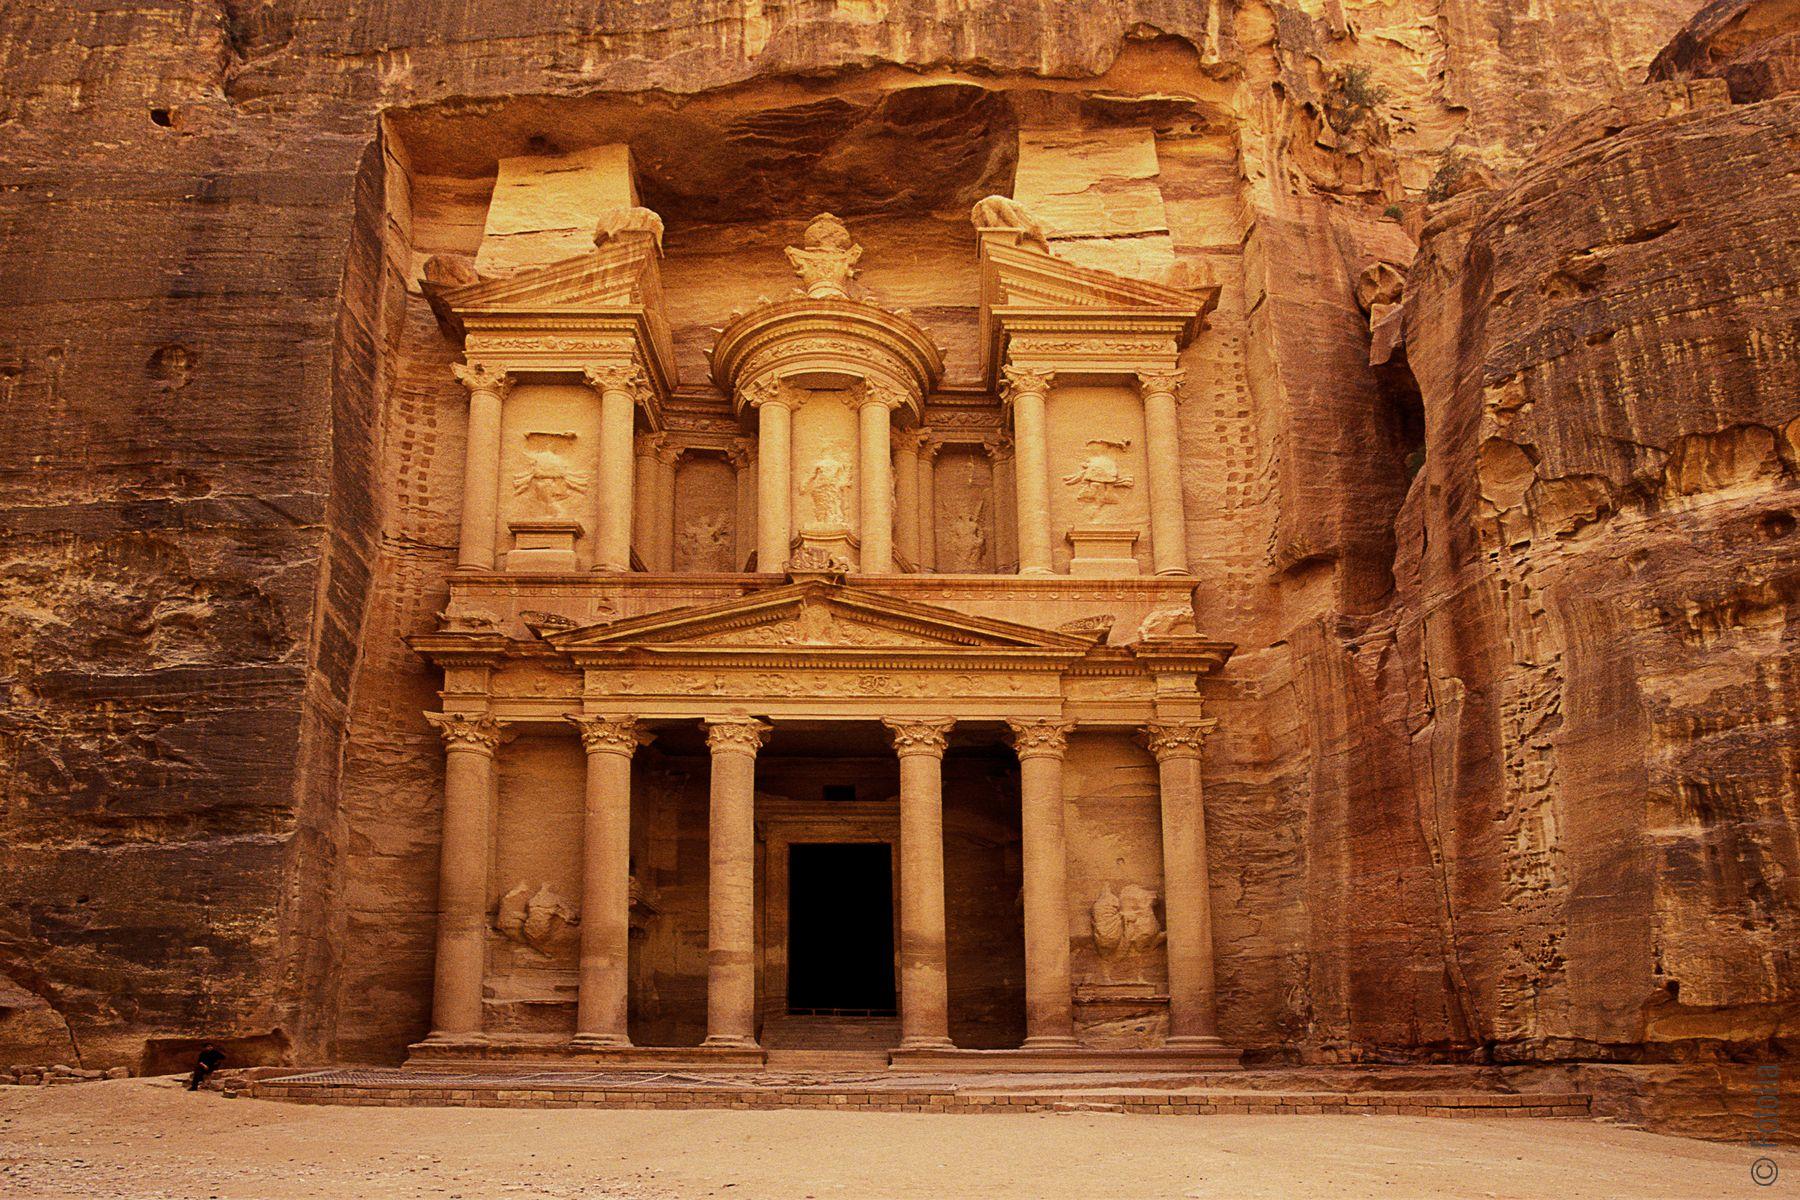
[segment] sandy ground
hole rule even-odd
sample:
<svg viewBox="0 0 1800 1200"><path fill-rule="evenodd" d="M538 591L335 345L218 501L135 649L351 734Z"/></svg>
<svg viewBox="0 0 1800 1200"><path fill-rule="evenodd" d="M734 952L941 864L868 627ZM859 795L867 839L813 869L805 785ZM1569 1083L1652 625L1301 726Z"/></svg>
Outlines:
<svg viewBox="0 0 1800 1200"><path fill-rule="evenodd" d="M1387 1197L1579 1198L1769 1196L1789 1193L1800 1167L1786 1152L1776 1156L1792 1173L1768 1189L1750 1183L1751 1149L1660 1136L1584 1121L1325 1116L1161 1117L1100 1114L934 1115L766 1111L623 1112L309 1107L185 1092L168 1080L130 1080L50 1088L0 1087L0 1196L8 1200L49 1197L280 1200L365 1197L494 1200L727 1197L736 1200L1028 1197L1034 1200L1136 1200L1140 1198Z"/></svg>

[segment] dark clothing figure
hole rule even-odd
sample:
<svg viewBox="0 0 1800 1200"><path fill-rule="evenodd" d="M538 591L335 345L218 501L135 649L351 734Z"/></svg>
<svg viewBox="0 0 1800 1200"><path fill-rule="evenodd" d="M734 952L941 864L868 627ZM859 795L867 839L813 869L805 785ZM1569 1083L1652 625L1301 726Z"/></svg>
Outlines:
<svg viewBox="0 0 1800 1200"><path fill-rule="evenodd" d="M199 1054L191 1077L187 1085L187 1090L194 1091L223 1063L225 1056L216 1046L208 1044Z"/></svg>

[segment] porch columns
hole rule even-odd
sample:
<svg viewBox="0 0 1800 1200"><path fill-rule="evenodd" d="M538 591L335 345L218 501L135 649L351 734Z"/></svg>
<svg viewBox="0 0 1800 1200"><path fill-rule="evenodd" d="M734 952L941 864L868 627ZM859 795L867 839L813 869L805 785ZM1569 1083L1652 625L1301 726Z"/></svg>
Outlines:
<svg viewBox="0 0 1800 1200"><path fill-rule="evenodd" d="M888 574L893 572L893 509L894 495L890 441L892 412L901 401L887 389L865 386L859 409L859 511L860 537L859 568L863 574Z"/></svg>
<svg viewBox="0 0 1800 1200"><path fill-rule="evenodd" d="M494 786L494 756L503 736L499 723L486 713L425 713L425 719L439 731L446 753L432 1021L433 1037L464 1037L481 1034L487 907L490 807Z"/></svg>
<svg viewBox="0 0 1800 1200"><path fill-rule="evenodd" d="M1162 822L1167 959L1170 984L1170 1046L1218 1046L1209 880L1201 775L1201 756L1204 739L1213 721L1150 724L1144 728L1144 742L1158 761Z"/></svg>
<svg viewBox="0 0 1800 1200"><path fill-rule="evenodd" d="M772 727L751 718L706 719L705 724L711 756L708 917L709 926L707 1047L755 1047L754 801L755 755Z"/></svg>
<svg viewBox="0 0 1800 1200"><path fill-rule="evenodd" d="M453 366L454 377L470 391L458 560L458 569L485 571L494 570L499 497L502 411L502 402L512 383L506 371L481 362Z"/></svg>
<svg viewBox="0 0 1800 1200"><path fill-rule="evenodd" d="M1146 454L1154 572L1158 575L1188 575L1186 526L1181 484L1176 392L1184 374L1181 370L1139 373L1137 377L1144 407L1146 434Z"/></svg>
<svg viewBox="0 0 1800 1200"><path fill-rule="evenodd" d="M1020 575L1047 575L1052 573L1046 405L1053 374L1049 372L1009 366L1005 371L1005 393L1013 412L1017 530Z"/></svg>
<svg viewBox="0 0 1800 1200"><path fill-rule="evenodd" d="M791 406L780 388L769 388L749 401L758 414L757 570L761 573L781 573L787 568L791 535Z"/></svg>
<svg viewBox="0 0 1800 1200"><path fill-rule="evenodd" d="M630 871L629 848L632 755L642 739L635 719L571 715L566 718L578 728L587 757L582 854L582 878L576 1045L591 1047L629 1045L628 1015Z"/></svg>
<svg viewBox="0 0 1800 1200"><path fill-rule="evenodd" d="M900 853L901 887L900 1008L902 1049L948 1048L947 947L942 818L942 761L953 720L886 720L900 762Z"/></svg>
<svg viewBox="0 0 1800 1200"><path fill-rule="evenodd" d="M609 364L589 367L583 373L587 383L600 393L601 406L596 485L594 489L596 508L592 549L594 570L622 572L630 570L630 553L634 515L633 442L637 391L642 385L642 374L635 364Z"/></svg>
<svg viewBox="0 0 1800 1200"><path fill-rule="evenodd" d="M917 481L918 503L917 535L919 546L919 569L923 572L936 571L936 535L937 529L935 495L935 461L942 444L929 435L921 435L917 455L918 471Z"/></svg>
<svg viewBox="0 0 1800 1200"><path fill-rule="evenodd" d="M1021 772L1021 817L1026 975L1026 1036L1023 1046L1028 1049L1074 1048L1067 883L1066 849L1062 773L1067 734L1074 728L1073 723L1039 719L1009 721Z"/></svg>
<svg viewBox="0 0 1800 1200"><path fill-rule="evenodd" d="M895 541L898 552L916 571L920 569L919 552L919 461L918 454L920 435L916 430L899 434L894 440Z"/></svg>

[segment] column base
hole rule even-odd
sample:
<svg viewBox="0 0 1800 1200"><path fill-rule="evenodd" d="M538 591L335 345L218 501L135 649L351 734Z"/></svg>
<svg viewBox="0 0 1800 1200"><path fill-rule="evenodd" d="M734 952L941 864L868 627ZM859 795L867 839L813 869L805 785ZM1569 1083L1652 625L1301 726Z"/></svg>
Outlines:
<svg viewBox="0 0 1800 1200"><path fill-rule="evenodd" d="M1027 1051L1050 1050L1065 1050L1079 1048L1081 1044L1072 1035L1038 1035L1025 1038L1020 1048Z"/></svg>
<svg viewBox="0 0 1800 1200"><path fill-rule="evenodd" d="M570 1046L580 1050L632 1049L632 1044L628 1036L621 1034L577 1033L570 1039Z"/></svg>

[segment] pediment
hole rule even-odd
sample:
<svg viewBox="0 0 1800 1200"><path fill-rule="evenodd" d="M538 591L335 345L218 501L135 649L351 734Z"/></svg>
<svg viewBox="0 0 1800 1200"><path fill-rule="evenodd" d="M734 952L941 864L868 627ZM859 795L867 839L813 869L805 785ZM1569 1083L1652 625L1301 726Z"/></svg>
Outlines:
<svg viewBox="0 0 1800 1200"><path fill-rule="evenodd" d="M559 313L607 311L638 307L652 302L657 289L654 241L647 237L617 238L589 253L499 278L435 290L434 303L461 319L477 313Z"/></svg>
<svg viewBox="0 0 1800 1200"><path fill-rule="evenodd" d="M545 639L564 652L605 652L609 650L691 651L697 653L782 650L826 654L849 652L900 653L998 652L1079 657L1091 647L1092 640L904 600L863 589L823 582L791 585L717 604L676 610L560 632Z"/></svg>
<svg viewBox="0 0 1800 1200"><path fill-rule="evenodd" d="M1184 289L1123 276L1097 268L1080 265L1034 248L991 245L984 249L983 265L990 306L997 308L1043 309L1097 309L1112 312L1140 312L1183 317L1196 323L1215 305L1219 288Z"/></svg>

